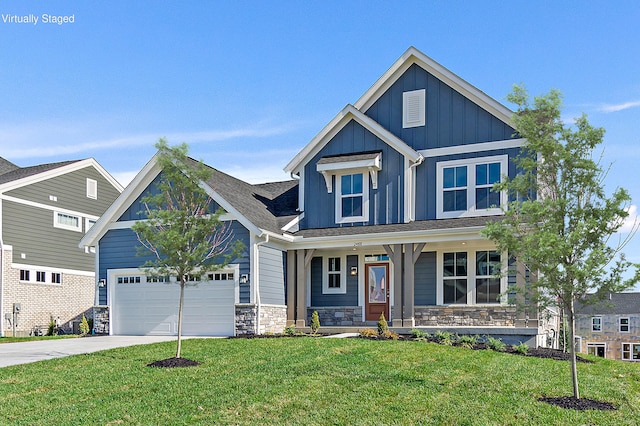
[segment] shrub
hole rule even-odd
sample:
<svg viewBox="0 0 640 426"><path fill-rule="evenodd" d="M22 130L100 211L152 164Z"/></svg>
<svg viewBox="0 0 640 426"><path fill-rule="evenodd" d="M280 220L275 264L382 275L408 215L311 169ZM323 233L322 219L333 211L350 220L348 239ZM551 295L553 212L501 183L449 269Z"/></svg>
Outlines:
<svg viewBox="0 0 640 426"><path fill-rule="evenodd" d="M529 346L526 344L521 342L519 345L513 345L512 348L515 352L520 354L524 355L528 352Z"/></svg>
<svg viewBox="0 0 640 426"><path fill-rule="evenodd" d="M56 323L54 319L52 318L49 323L47 331L46 336L53 336L56 327Z"/></svg>
<svg viewBox="0 0 640 426"><path fill-rule="evenodd" d="M313 334L316 334L318 330L320 327L320 323L319 316L316 310L312 313L310 327Z"/></svg>
<svg viewBox="0 0 640 426"><path fill-rule="evenodd" d="M489 336L487 338L487 344L490 349L499 352L504 352L506 348L506 344L499 339Z"/></svg>
<svg viewBox="0 0 640 426"><path fill-rule="evenodd" d="M287 335L288 336L292 336L296 334L295 325L291 324L293 325L286 326L284 329L283 334Z"/></svg>
<svg viewBox="0 0 640 426"><path fill-rule="evenodd" d="M94 322L93 318L88 318L87 320L88 322L90 333L92 333L94 328Z"/></svg>
<svg viewBox="0 0 640 426"><path fill-rule="evenodd" d="M445 345L452 345L451 333L447 331L445 331L437 330L434 336L435 341L440 344Z"/></svg>
<svg viewBox="0 0 640 426"><path fill-rule="evenodd" d="M380 336L387 339L395 340L399 340L400 337L398 333L388 330L387 330L381 335Z"/></svg>
<svg viewBox="0 0 640 426"><path fill-rule="evenodd" d="M475 335L474 336L466 335L461 335L463 336L458 336L457 341L461 346L470 349L474 347L477 343L479 339L479 336Z"/></svg>
<svg viewBox="0 0 640 426"><path fill-rule="evenodd" d="M86 336L90 331L89 323L88 323L87 319L83 313L81 324L80 322L79 328L80 336Z"/></svg>
<svg viewBox="0 0 640 426"><path fill-rule="evenodd" d="M425 340L428 336L428 334L424 331L419 329L415 329L415 328L411 330L411 335L414 339L419 340Z"/></svg>
<svg viewBox="0 0 640 426"><path fill-rule="evenodd" d="M389 331L388 324L385 318L384 313L381 313L377 326L378 330L378 335L385 335L383 334Z"/></svg>
<svg viewBox="0 0 640 426"><path fill-rule="evenodd" d="M378 332L375 330L368 328L367 328L359 331L361 337L376 337L378 336Z"/></svg>

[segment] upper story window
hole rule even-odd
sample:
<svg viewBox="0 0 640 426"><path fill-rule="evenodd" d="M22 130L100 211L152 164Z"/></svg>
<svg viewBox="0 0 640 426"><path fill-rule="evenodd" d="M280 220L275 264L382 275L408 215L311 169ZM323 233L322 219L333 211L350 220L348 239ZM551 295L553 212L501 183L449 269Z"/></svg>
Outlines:
<svg viewBox="0 0 640 426"><path fill-rule="evenodd" d="M369 198L370 186L373 190L377 189L377 176L382 167L381 152L369 152L357 154L323 157L317 164L317 171L323 175L327 188L328 193L334 192L334 181L335 183L335 223L369 222Z"/></svg>
<svg viewBox="0 0 640 426"><path fill-rule="evenodd" d="M592 317L592 332L601 332L602 330L602 317Z"/></svg>
<svg viewBox="0 0 640 426"><path fill-rule="evenodd" d="M403 95L403 128L410 128L414 127L425 126L426 122L426 90L423 89L404 92Z"/></svg>
<svg viewBox="0 0 640 426"><path fill-rule="evenodd" d="M626 333L627 333L630 331L629 326L629 317L621 317L619 320L619 332Z"/></svg>
<svg viewBox="0 0 640 426"><path fill-rule="evenodd" d="M502 175L508 172L508 155L488 157L449 161L437 163L436 177L437 191L436 200L437 218L450 218L470 216L496 215L502 213L500 206L506 203L506 193L493 191L493 185L500 181Z"/></svg>
<svg viewBox="0 0 640 426"><path fill-rule="evenodd" d="M336 177L337 182L336 195L336 221L340 223L359 221L368 221L368 185L365 189L365 177L363 173L358 173L339 176Z"/></svg>
<svg viewBox="0 0 640 426"><path fill-rule="evenodd" d="M80 232L82 232L82 222L80 216L64 213L58 212L54 212L54 227L59 228Z"/></svg>

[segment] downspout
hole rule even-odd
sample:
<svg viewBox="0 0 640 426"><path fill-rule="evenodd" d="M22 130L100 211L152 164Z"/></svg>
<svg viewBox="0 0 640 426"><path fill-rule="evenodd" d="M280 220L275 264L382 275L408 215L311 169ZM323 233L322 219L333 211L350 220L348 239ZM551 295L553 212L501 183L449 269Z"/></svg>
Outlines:
<svg viewBox="0 0 640 426"><path fill-rule="evenodd" d="M269 235L265 233L265 240L255 244L255 263L255 286L254 284L256 295L256 312L257 316L256 321L256 334L260 334L260 318L261 304L259 284L259 267L260 261L259 248L260 246L269 242Z"/></svg>

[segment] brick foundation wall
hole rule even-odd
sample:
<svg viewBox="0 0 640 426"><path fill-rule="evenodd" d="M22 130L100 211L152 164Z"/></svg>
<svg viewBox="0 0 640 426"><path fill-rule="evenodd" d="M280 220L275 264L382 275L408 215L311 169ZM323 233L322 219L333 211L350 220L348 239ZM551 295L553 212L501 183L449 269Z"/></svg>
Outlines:
<svg viewBox="0 0 640 426"><path fill-rule="evenodd" d="M83 313L89 319L92 315L95 293L95 280L94 276L77 275L66 273L62 273L62 285L53 284L25 283L19 281L20 270L11 267L11 251L5 249L3 256L4 279L3 286L3 313L13 313L13 303L19 303L21 308L16 329L16 336L27 336L35 326L44 326L45 330L51 320L59 318L60 327L67 332L73 332L74 324L81 321ZM0 319L3 323L5 335L9 336L13 334L13 328L4 317ZM37 270L37 266L31 269Z"/></svg>

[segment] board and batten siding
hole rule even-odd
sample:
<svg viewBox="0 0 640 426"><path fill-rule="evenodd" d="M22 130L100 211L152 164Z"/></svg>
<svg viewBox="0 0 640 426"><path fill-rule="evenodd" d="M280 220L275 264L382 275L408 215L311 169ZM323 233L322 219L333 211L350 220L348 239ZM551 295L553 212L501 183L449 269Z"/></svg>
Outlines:
<svg viewBox="0 0 640 426"><path fill-rule="evenodd" d="M415 285L414 290L414 304L417 306L428 305L436 305L437 268L436 259L436 252L422 252L415 264L414 277L414 281Z"/></svg>
<svg viewBox="0 0 640 426"><path fill-rule="evenodd" d="M402 195L404 183L404 157L361 125L352 120L331 139L305 166L305 204L304 208L305 216L301 223L301 229L320 228L361 225L364 223L342 224L336 224L335 211L336 188L334 175L333 193L328 193L324 177L317 170L317 162L323 157L374 151L382 151L382 170L378 172L378 188L373 190L369 174L365 171L366 182L369 187L369 220L364 225L393 224L402 222L404 215L404 201Z"/></svg>
<svg viewBox="0 0 640 426"><path fill-rule="evenodd" d="M514 129L453 89L419 66L414 64L364 113L416 150L464 145L516 138ZM426 89L426 125L404 129L402 125L403 92Z"/></svg>
<svg viewBox="0 0 640 426"><path fill-rule="evenodd" d="M260 302L266 304L285 305L284 286L284 280L283 255L281 250L265 246L259 246L259 280Z"/></svg>
<svg viewBox="0 0 640 426"><path fill-rule="evenodd" d="M54 227L54 210L35 207L3 199L2 203L3 243L13 247L13 263L90 272L94 272L94 255L78 248L78 243L85 233Z"/></svg>
<svg viewBox="0 0 640 426"><path fill-rule="evenodd" d="M93 167L85 167L85 168L54 177L6 192L6 195L32 202L47 205L53 208L63 209L80 212L85 215L96 216L101 216L121 193ZM87 197L87 179L94 179L97 183L97 199Z"/></svg>
<svg viewBox="0 0 640 426"><path fill-rule="evenodd" d="M148 260L152 260L155 258L151 254L138 255L137 247L141 245L137 238L136 234L130 229L116 229L108 231L99 241L99 262L98 279L107 280L108 270L113 269L138 268ZM245 246L245 248L240 257L231 262L239 265L241 275L250 273L250 264L248 252L249 244L249 231L237 221L233 221L232 226L232 230L234 234L234 239L242 241ZM239 289L240 295L240 303L249 303L250 295L249 284L241 284ZM99 303L103 305L107 303L106 287L99 288ZM107 288L110 283L107 282Z"/></svg>
<svg viewBox="0 0 640 426"><path fill-rule="evenodd" d="M499 149L488 151L473 152L462 154L426 158L424 162L416 168L416 220L431 220L436 219L437 174L437 163L454 160L469 159L505 155L509 155L509 166L508 175L512 178L516 176L516 166L513 160L520 154L520 148L511 148L507 149Z"/></svg>
<svg viewBox="0 0 640 426"><path fill-rule="evenodd" d="M352 276L347 271L346 275L346 293L340 294L323 294L323 274L327 273L323 269L323 257L314 257L311 261L311 306L324 307L347 306L358 306L358 276ZM352 255L346 256L346 271L358 266L358 256Z"/></svg>

